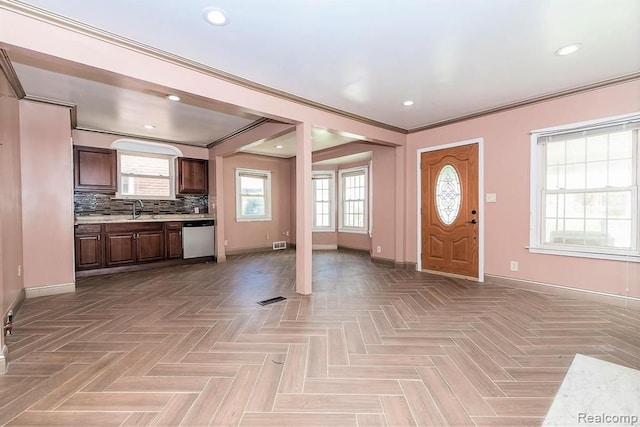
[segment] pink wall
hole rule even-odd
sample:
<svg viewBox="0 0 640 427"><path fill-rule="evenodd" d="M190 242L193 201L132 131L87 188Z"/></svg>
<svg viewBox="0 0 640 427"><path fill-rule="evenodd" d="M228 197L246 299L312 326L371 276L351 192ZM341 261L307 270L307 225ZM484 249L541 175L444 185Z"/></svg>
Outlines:
<svg viewBox="0 0 640 427"><path fill-rule="evenodd" d="M635 81L565 97L429 130L409 134L407 146L407 186L408 192L405 207L407 213L406 248L408 261L416 263L417 203L417 149L478 138L484 138L484 167L485 193L497 193L497 203L485 203L485 273L487 274L623 295L628 283L630 288L629 295L640 297L640 264L559 256L532 254L525 248L529 243L530 134L532 130L640 111L640 81ZM519 272L509 271L510 260L519 261Z"/></svg>
<svg viewBox="0 0 640 427"><path fill-rule="evenodd" d="M72 130L73 143L74 145L106 148L110 148L113 142L120 139L129 139L141 141L145 141L144 139L136 138L130 138L102 133L78 130ZM181 150L184 156L190 158L209 159L209 149L202 147L196 147L182 144L166 143Z"/></svg>
<svg viewBox="0 0 640 427"><path fill-rule="evenodd" d="M224 194L225 238L228 242L226 252L254 248L270 247L273 241L289 241L289 237L282 234L292 230L291 225L290 172L290 160L249 154L237 154L232 156L224 158ZM236 185L235 168L244 168L271 171L272 221L236 222L236 208L235 189Z"/></svg>
<svg viewBox="0 0 640 427"><path fill-rule="evenodd" d="M73 227L74 222L73 201L73 176L72 151L69 109L41 103L21 101L20 109L22 183L24 278L24 287L27 288L74 283L75 278L74 271L74 250Z"/></svg>
<svg viewBox="0 0 640 427"><path fill-rule="evenodd" d="M23 265L22 224L22 202L20 194L21 186L20 155L20 128L19 103L2 72L0 72L0 213L0 314L3 320L8 309L19 297L23 287L23 276L18 276L18 267ZM4 334L0 334L0 354L4 348Z"/></svg>

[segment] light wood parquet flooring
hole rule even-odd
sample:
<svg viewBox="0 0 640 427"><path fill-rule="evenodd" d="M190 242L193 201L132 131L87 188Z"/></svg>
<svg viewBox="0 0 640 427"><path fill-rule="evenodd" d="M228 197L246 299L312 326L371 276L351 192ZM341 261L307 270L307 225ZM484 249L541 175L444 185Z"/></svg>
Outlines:
<svg viewBox="0 0 640 427"><path fill-rule="evenodd" d="M314 252L314 293L308 297L295 294L295 251L278 252L232 257L226 263L193 265L82 279L78 281L75 293L26 300L15 319L15 335L7 337L10 361L7 374L0 376L0 425L21 426L425 426L501 426L540 425L576 352L633 368L640 368L640 313L596 303L408 271L371 263L368 257L346 252ZM282 294L288 300L263 307L255 302Z"/></svg>

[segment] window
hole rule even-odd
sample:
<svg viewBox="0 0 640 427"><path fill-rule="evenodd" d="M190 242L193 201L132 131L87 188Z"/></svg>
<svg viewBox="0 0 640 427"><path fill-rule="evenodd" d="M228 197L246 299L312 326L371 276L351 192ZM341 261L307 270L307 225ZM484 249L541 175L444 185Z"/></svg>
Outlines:
<svg viewBox="0 0 640 427"><path fill-rule="evenodd" d="M175 199L174 180L174 156L163 154L118 150L118 197L129 198L160 199Z"/></svg>
<svg viewBox="0 0 640 427"><path fill-rule="evenodd" d="M271 172L267 171L244 169L236 169L236 217L237 221L267 221L271 220Z"/></svg>
<svg viewBox="0 0 640 427"><path fill-rule="evenodd" d="M335 171L314 171L312 179L313 187L313 223L312 225L313 231L320 232L324 231L329 232L335 231L335 204L334 191L335 185L334 183Z"/></svg>
<svg viewBox="0 0 640 427"><path fill-rule="evenodd" d="M364 233L368 232L368 206L369 193L368 170L365 166L360 168L347 169L339 171L340 185L340 203L339 226L340 231L345 232Z"/></svg>
<svg viewBox="0 0 640 427"><path fill-rule="evenodd" d="M616 259L616 255L639 256L639 210L638 189L639 183L638 134L640 126L640 115L546 131L534 131L532 139L534 157L532 182L537 184L532 202L535 208L532 212L537 218L532 226L531 245L533 251L544 250L573 255L591 256Z"/></svg>

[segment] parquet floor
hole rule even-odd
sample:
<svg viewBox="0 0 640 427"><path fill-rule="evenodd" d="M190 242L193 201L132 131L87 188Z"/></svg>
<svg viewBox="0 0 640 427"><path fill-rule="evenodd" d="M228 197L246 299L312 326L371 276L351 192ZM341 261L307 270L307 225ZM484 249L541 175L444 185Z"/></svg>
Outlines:
<svg viewBox="0 0 640 427"><path fill-rule="evenodd" d="M26 300L16 317L14 336L7 337L10 359L8 373L0 377L0 425L57 426L179 426L231 425L254 426L315 426L540 425L576 352L635 368L640 368L640 313L604 305L486 284L477 284L373 264L366 257L346 252L314 253L314 294L306 297L294 293L294 251L232 257L227 263L194 265L79 280L75 293ZM282 294L288 300L263 307L255 302Z"/></svg>

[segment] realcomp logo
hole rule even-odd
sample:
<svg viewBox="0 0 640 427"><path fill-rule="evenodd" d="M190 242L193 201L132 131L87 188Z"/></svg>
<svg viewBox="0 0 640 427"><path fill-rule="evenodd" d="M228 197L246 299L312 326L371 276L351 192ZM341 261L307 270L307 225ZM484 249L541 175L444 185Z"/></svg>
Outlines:
<svg viewBox="0 0 640 427"><path fill-rule="evenodd" d="M635 426L638 422L638 415L612 415L603 413L601 414L596 414L578 413L577 419L579 424L613 424Z"/></svg>

